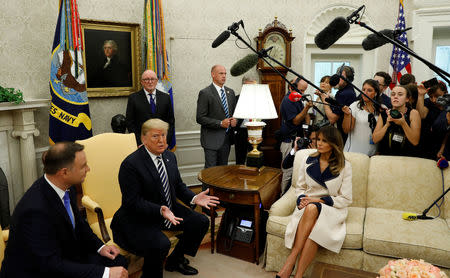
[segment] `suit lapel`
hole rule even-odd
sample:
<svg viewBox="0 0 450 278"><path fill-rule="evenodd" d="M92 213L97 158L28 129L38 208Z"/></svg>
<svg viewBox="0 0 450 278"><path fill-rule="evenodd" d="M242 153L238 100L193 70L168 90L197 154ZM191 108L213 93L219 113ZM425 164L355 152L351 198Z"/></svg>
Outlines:
<svg viewBox="0 0 450 278"><path fill-rule="evenodd" d="M66 210L64 206L63 202L55 191L45 179L46 178L42 177L43 181L42 186L43 184L42 189L44 193L44 195L47 199L48 200L51 207L53 207L56 212L65 219L65 225L71 230L74 237L75 237L75 231L73 228L72 223ZM73 204L72 206L72 210L74 210ZM74 214L74 220L75 218L75 212ZM71 202L72 204L72 199Z"/></svg>
<svg viewBox="0 0 450 278"><path fill-rule="evenodd" d="M139 91L137 99L138 103L138 105L140 105L142 109L139 110L141 111L145 111L147 115L152 115L150 107L150 104L146 95L145 91L142 89L143 90Z"/></svg>
<svg viewBox="0 0 450 278"><path fill-rule="evenodd" d="M228 104L228 108L230 116L231 118L234 112L233 106L234 108L235 104L234 106L234 100L231 96L230 89L224 86L224 88Z"/></svg>
<svg viewBox="0 0 450 278"><path fill-rule="evenodd" d="M161 195L161 198L163 198L164 194L160 177L157 169L152 159L143 145L140 149L141 159L153 178L153 180L158 181L154 184L159 187L158 188Z"/></svg>

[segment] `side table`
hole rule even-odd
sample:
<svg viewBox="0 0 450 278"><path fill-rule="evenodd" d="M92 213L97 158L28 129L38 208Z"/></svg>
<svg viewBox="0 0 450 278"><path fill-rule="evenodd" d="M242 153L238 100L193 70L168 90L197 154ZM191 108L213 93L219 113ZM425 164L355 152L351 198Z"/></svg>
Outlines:
<svg viewBox="0 0 450 278"><path fill-rule="evenodd" d="M217 251L229 255L259 264L260 246L259 247L260 237L260 205L265 209L269 209L273 202L278 199L281 189L280 185L281 183L282 171L276 168L264 167L258 175L243 174L238 171L239 165L229 165L225 166L217 166L202 170L198 175L198 179L209 186L209 194L218 197L222 201L229 203L243 205L248 205L253 207L255 236L253 241L249 244L242 242L236 242L236 250L227 250L219 249L219 244L223 240L224 235L223 218L220 225L217 237ZM211 253L214 253L215 244L214 237L214 227L215 219L214 215L215 209L211 208ZM248 250L253 251L248 255Z"/></svg>

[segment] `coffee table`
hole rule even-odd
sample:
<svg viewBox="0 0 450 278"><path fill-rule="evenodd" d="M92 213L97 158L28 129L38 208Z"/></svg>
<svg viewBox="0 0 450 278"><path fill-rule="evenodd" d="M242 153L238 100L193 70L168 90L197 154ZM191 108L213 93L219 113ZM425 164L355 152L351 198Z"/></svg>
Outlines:
<svg viewBox="0 0 450 278"><path fill-rule="evenodd" d="M358 269L354 269L347 267L340 266L319 262L314 264L312 272L310 278L373 278L377 277L377 273L373 273L365 271Z"/></svg>

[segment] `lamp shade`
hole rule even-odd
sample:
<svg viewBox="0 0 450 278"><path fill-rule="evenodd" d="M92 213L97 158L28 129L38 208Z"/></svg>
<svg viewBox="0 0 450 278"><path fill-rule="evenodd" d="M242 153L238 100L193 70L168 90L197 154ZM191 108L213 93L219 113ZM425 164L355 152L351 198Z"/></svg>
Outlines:
<svg viewBox="0 0 450 278"><path fill-rule="evenodd" d="M278 117L272 97L268 84L244 84L241 91L238 102L235 109L233 116L234 118L245 119L274 119Z"/></svg>

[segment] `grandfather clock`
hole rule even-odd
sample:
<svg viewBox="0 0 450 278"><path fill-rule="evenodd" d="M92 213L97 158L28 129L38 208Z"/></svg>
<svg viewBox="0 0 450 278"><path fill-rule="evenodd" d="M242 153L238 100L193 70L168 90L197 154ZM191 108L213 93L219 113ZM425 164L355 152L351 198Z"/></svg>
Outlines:
<svg viewBox="0 0 450 278"><path fill-rule="evenodd" d="M281 165L281 154L279 150L276 146L275 131L280 130L281 121L280 106L283 98L286 92L286 82L264 61L260 59L257 65L257 69L261 72L261 83L270 85L269 86L278 115L278 119L266 121L267 125L263 131L263 140L261 148L264 154L265 165L279 168ZM259 35L255 39L257 42L257 50L266 49L274 47L267 53L273 58L288 67L291 67L291 44L295 37L292 36L292 31L287 29L285 25L278 21L276 16L274 21L266 26L263 31L259 30ZM288 71L275 63L269 60L273 66L285 76Z"/></svg>

